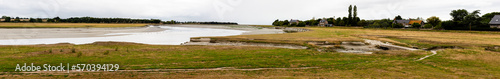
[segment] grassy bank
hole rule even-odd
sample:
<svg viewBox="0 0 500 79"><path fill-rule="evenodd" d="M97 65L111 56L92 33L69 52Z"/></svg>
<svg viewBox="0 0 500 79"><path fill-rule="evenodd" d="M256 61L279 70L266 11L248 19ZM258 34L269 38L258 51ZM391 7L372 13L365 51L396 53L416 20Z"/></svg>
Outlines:
<svg viewBox="0 0 500 79"><path fill-rule="evenodd" d="M327 28L311 27L304 28L309 29L314 31L294 33L257 35L246 35L223 37L209 37L217 40L228 41L237 41L271 43L303 44L307 41L327 41L335 43L339 43L343 41L362 41L362 39L374 39L396 43L403 45L425 48L440 46L457 46L464 47L464 49L447 49L439 51L437 55L428 58L421 61L414 61L431 53L428 51L377 51L373 54L355 54L331 52L321 52L311 49L288 49L261 47L239 46L179 46L157 45L148 45L128 43L96 43L84 45L72 45L68 44L50 45L8 46L0 46L0 71L4 71L0 77L15 78L134 78L500 78L500 53L498 52L485 50L483 46L500 45L500 34L483 32L479 33L462 31L433 31L369 29L342 27ZM240 69L267 68L286 68L319 67L314 69L298 69L294 70L272 69L251 71L225 70L176 71L132 72L99 72L59 74L48 73L34 74L24 74L13 72L16 64L33 63L36 65L47 64L70 63L100 64L107 63L120 64L120 70L155 69L197 69L227 67L234 67Z"/></svg>
<svg viewBox="0 0 500 79"><path fill-rule="evenodd" d="M103 23L0 23L0 28L69 28L86 27L139 27L147 25L148 24L121 24Z"/></svg>
<svg viewBox="0 0 500 79"><path fill-rule="evenodd" d="M322 27L307 27L304 29L309 29L314 31L303 32L299 33L276 34L256 35L245 35L222 37L209 37L216 40L229 41L257 42L266 43L282 43L295 44L302 45L308 41L326 41L334 43L338 43L346 41L364 41L361 39L374 39L394 43L398 45L409 46L424 47L431 47L434 45L423 45L425 44L448 45L455 46L472 47L477 46L500 45L500 41L497 40L500 39L500 35L498 32L478 31L428 31L408 30L388 29L390 30L382 29L364 29L360 28L340 27L320 28Z"/></svg>
<svg viewBox="0 0 500 79"><path fill-rule="evenodd" d="M417 59L431 53L426 51L382 51L375 54L357 54L326 52L319 52L312 50L289 49L237 46L173 46L147 45L124 43L96 43L84 45L68 45L70 44L50 45L18 46L0 46L0 66L0 70L4 72L0 77L25 78L32 78L44 77L51 78L55 77L64 78L131 78L135 77L150 78L161 78L165 77L172 78L274 78L335 78L440 78L495 78L500 76L500 69L496 63L500 63L500 53L481 50L482 49L450 49L439 52L440 54L421 61L414 61ZM151 72L106 72L84 73L74 73L58 75L49 73L35 74L21 74L13 72L16 64L21 64L23 63L35 63L35 65L47 64L70 63L79 63L96 64L109 63L120 64L120 70L151 69L194 69L228 67L232 67L244 69L261 68L289 68L312 67L320 67L316 69L280 70L281 69L273 70L242 71L233 70L225 71L173 71ZM21 77L10 76L12 75L26 75ZM75 48L75 53L71 52Z"/></svg>

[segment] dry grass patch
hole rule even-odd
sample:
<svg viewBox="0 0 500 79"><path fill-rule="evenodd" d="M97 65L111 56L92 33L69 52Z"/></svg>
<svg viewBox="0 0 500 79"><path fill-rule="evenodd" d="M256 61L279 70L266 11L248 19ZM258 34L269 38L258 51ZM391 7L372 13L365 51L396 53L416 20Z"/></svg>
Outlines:
<svg viewBox="0 0 500 79"><path fill-rule="evenodd" d="M343 27L326 28L312 27L305 27L305 29L309 29L313 31L296 33L278 34L254 35L245 35L222 37L209 37L216 40L231 41L253 42L272 43L284 43L302 45L308 41L326 41L336 43L351 41L364 41L361 39L371 39L394 43L393 44L410 47L416 44L409 45L408 42L404 42L393 40L394 39L412 40L419 42L424 42L428 44L432 44L449 45L470 47L471 46L500 45L500 34L497 32L485 32L465 31L423 31L401 30L373 29L366 29Z"/></svg>

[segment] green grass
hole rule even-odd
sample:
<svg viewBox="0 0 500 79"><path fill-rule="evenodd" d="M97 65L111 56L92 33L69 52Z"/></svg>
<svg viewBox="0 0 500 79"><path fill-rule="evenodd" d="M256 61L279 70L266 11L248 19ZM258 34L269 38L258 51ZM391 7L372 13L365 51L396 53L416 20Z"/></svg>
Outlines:
<svg viewBox="0 0 500 79"><path fill-rule="evenodd" d="M101 78L105 77L124 78L135 78L139 77L143 78L164 77L182 78L189 77L202 77L212 76L218 78L254 78L259 75L262 76L266 75L270 78L315 78L319 77L324 78L479 78L494 78L500 76L498 65L499 61L500 53L481 50L480 48L472 49L449 49L441 52L437 55L421 61L414 61L417 59L431 53L426 51L380 51L375 54L356 54L325 52L318 52L314 50L290 49L257 47L235 46L177 46L149 45L122 43L96 43L85 45L45 45L23 46L0 46L0 66L0 71L7 72L12 72L15 68L15 64L30 63L36 63L34 65L68 63L75 64L79 63L90 64L119 64L121 69L125 70L142 69L184 69L191 68L195 69L224 67L249 68L288 68L311 67L321 67L317 69L295 70L273 70L251 71L201 71L189 72L167 71L171 75L165 76L164 74L143 72L96 72L99 74L109 74L105 76L89 73L79 76L75 76L77 73L50 76L36 75L31 75L31 77L61 78ZM17 73L3 73L6 75L13 75ZM76 53L70 52L74 48ZM223 75L225 74L233 74L233 76ZM22 78L30 78L30 76L26 76ZM129 76L123 76L124 73ZM52 53L48 52L53 49ZM81 51L82 55L78 56Z"/></svg>
<svg viewBox="0 0 500 79"><path fill-rule="evenodd" d="M464 49L447 49L440 51L435 55L421 61L414 61L419 58L432 53L428 51L376 51L375 54L354 54L330 52L319 52L313 49L290 49L259 47L235 46L185 46L149 45L122 43L98 43L83 45L44 45L22 46L0 46L0 71L10 73L2 73L1 77L10 77L7 75L23 75L23 78L165 78L163 77L172 78L500 78L500 53L498 52L484 50L483 46L500 45L499 39L500 35L495 32L490 33L486 32L448 31L421 31L392 29L388 30L384 29L367 29L343 27L326 28L312 27L306 27L314 31L282 34L250 35L246 35L223 37L210 37L216 40L229 41L237 41L267 43L279 43L303 45L307 41L326 41L337 43L344 41L363 41L360 39L375 39L410 46L416 46L422 48L426 48L438 46L464 46ZM22 63L35 63L36 65L47 64L70 63L100 64L105 63L120 64L121 69L125 70L140 69L182 69L191 68L195 69L224 67L247 68L288 68L311 67L321 67L317 69L289 70L278 70L240 71L233 70L223 71L162 71L165 73L155 72L107 72L85 73L75 73L51 76L12 73L16 64ZM76 52L71 52L73 48Z"/></svg>
<svg viewBox="0 0 500 79"><path fill-rule="evenodd" d="M0 62L1 71L11 71L15 70L15 64L31 63L35 63L35 65L52 64L65 63L71 63L75 64L80 63L87 63L92 64L105 63L120 64L122 68L120 69L148 69L183 68L210 68L225 67L248 68L267 68L312 67L320 67L325 68L340 67L340 65L363 62L377 61L377 58L386 58L406 60L410 60L411 58L396 57L380 55L363 55L351 54L335 53L319 52L312 50L296 50L276 48L250 47L213 46L164 46L142 45L132 45L66 45L44 46L4 46L0 47L0 61L6 61L4 62ZM73 53L70 51L73 47L77 53ZM63 52L55 51L57 50L63 50ZM50 49L54 52L49 53ZM129 49L128 53L125 49ZM82 55L77 55L81 52ZM115 51L117 47L119 50Z"/></svg>

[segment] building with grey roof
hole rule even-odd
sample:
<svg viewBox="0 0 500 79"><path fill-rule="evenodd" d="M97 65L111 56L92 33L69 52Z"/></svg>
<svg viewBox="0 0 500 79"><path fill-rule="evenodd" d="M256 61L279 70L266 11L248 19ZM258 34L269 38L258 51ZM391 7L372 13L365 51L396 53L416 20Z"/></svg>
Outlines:
<svg viewBox="0 0 500 79"><path fill-rule="evenodd" d="M491 20L489 23L491 29L492 28L500 28L500 15L495 15Z"/></svg>

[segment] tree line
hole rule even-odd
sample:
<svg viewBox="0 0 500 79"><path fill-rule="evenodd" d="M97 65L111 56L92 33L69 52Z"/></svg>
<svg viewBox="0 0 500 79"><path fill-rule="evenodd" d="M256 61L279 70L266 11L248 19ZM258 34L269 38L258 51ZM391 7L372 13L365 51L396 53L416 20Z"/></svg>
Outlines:
<svg viewBox="0 0 500 79"><path fill-rule="evenodd" d="M309 20L301 21L300 20L296 23L292 22L289 20L280 20L278 19L273 22L272 25L277 26L299 27L310 26L317 26L321 20L326 20L330 24L337 26L362 26L365 28L404 28L409 25L411 29L412 28L416 28L421 29L421 28L434 29L458 30L496 30L500 31L500 29L494 28L490 28L489 25L490 20L496 15L500 15L500 12L495 12L487 13L481 16L480 10L475 10L469 13L467 10L463 9L452 10L449 16L452 16L452 20L442 21L439 17L433 16L426 19L420 18L415 19L420 20L424 22L423 25L419 23L408 24L404 25L399 23L396 23L395 20L405 20L399 15L393 19L387 18L388 19L372 20L361 20L357 15L357 8L355 4L353 8L351 4L348 9L348 13L349 13L347 17L338 17L322 18L316 19L314 18Z"/></svg>
<svg viewBox="0 0 500 79"><path fill-rule="evenodd" d="M480 10L475 10L471 12L466 11L468 10L462 9L457 9L459 10L454 10L449 14L452 16L452 20L447 21L443 21L441 24L443 27L443 29L452 30L475 30L494 31L500 31L499 29L495 28L490 28L489 25L490 20L496 15L500 15L500 12L495 12L487 13L481 16L480 15Z"/></svg>
<svg viewBox="0 0 500 79"><path fill-rule="evenodd" d="M214 22L216 21L210 22L200 22L192 21L180 22L172 20L170 21L163 21L159 19L140 19L122 18L107 18L89 17L73 17L65 19L61 19L60 17L48 18L24 18L14 17L16 18L12 20L11 17L7 16L2 16L3 22L27 22L40 23L44 22L51 23L154 23L173 24L229 24L236 25L239 23L231 22ZM21 19L29 19L29 21L21 21Z"/></svg>
<svg viewBox="0 0 500 79"><path fill-rule="evenodd" d="M348 8L348 16L346 17L339 17L337 18L333 17L327 18L323 18L317 19L313 17L312 19L303 21L298 20L298 23L290 23L290 20L280 20L278 19L273 22L272 25L277 26L283 26L296 27L313 26L317 26L321 20L325 20L330 24L337 26L357 26L364 25L364 24L366 21L360 19L357 15L358 15L357 11L357 7L355 4L354 6L350 5Z"/></svg>
<svg viewBox="0 0 500 79"><path fill-rule="evenodd" d="M139 19L121 18L107 18L89 17L73 17L65 19L61 19L60 17L48 18L21 18L17 17L13 20L12 21L11 17L6 16L2 16L3 22L37 22L42 23L40 22L57 23L161 23L162 21L158 19ZM29 21L21 21L21 19L29 19Z"/></svg>
<svg viewBox="0 0 500 79"><path fill-rule="evenodd" d="M439 17L433 16L426 19L417 19L420 20L426 21L426 22L423 26L419 24L412 24L411 26L414 28L419 28L438 29L453 30L468 30L489 31L500 31L500 29L492 28L489 27L489 23L492 18L496 15L500 15L500 12L495 12L487 13L481 16L480 15L480 10L475 10L471 12L466 11L468 10L462 9L456 9L458 10L453 10L450 12L450 16L452 16L452 20L442 21ZM399 15L392 20L391 19L371 20L367 21L365 28L403 28L402 24L395 23L394 20L402 20L401 16Z"/></svg>

